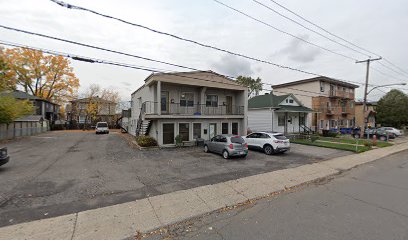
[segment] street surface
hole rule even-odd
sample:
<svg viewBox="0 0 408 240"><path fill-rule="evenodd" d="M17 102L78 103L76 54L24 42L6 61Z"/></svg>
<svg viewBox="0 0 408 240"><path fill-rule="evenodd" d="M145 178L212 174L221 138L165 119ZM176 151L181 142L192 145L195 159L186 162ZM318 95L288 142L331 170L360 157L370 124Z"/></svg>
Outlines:
<svg viewBox="0 0 408 240"><path fill-rule="evenodd" d="M162 235L153 235L147 239L151 240L169 237L173 239L224 239L275 239L296 240L301 239L320 240L353 239L382 240L386 239L401 240L408 240L408 150L359 167L334 178L331 182L317 184L298 189L276 196L263 199L252 204L240 207L234 210L211 214L204 217L171 227L167 233Z"/></svg>
<svg viewBox="0 0 408 240"><path fill-rule="evenodd" d="M11 161L0 168L0 227L28 221L52 217L126 202L161 194L230 180L286 168L291 168L336 157L347 155L353 153L343 151L299 145L294 145L289 153L268 156L260 152L250 151L249 156L245 159L224 160L220 155L204 153L201 148L168 149L148 151L140 151L130 147L125 139L117 131L107 135L97 135L93 132L62 132L51 132L2 144L8 147Z"/></svg>

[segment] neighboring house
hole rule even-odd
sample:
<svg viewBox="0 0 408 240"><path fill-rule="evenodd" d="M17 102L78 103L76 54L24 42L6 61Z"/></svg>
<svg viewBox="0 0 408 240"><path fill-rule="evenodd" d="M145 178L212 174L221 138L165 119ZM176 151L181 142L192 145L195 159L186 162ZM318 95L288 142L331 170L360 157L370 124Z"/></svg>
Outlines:
<svg viewBox="0 0 408 240"><path fill-rule="evenodd" d="M44 119L48 120L51 125L57 120L59 119L59 111L60 105L57 104L52 102L38 97L19 90L15 90L13 91L7 91L2 93L2 95L9 95L17 99L22 100L28 100L32 103L34 107L34 111L33 115L37 115L42 117Z"/></svg>
<svg viewBox="0 0 408 240"><path fill-rule="evenodd" d="M116 123L117 116L116 111L117 104L113 102L105 100L97 96L90 98L85 98L73 100L67 105L66 110L67 120L71 127L74 127L85 124L95 124L100 121L108 123L110 127L114 127ZM90 106L96 110L96 115L92 116L88 112L91 107Z"/></svg>
<svg viewBox="0 0 408 240"><path fill-rule="evenodd" d="M248 100L248 128L252 131L264 131L281 132L285 134L311 131L308 127L307 116L314 111L313 110L304 106L293 94L282 95L278 96L271 94L266 94L264 95L256 96Z"/></svg>
<svg viewBox="0 0 408 240"><path fill-rule="evenodd" d="M296 81L272 86L274 95L283 95L291 93L306 107L311 108L316 112L312 114L309 114L308 119L311 128L316 131L317 130L341 128L349 128L355 126L355 111L354 107L355 91L359 86L357 85L342 81L325 77L318 77L314 78Z"/></svg>
<svg viewBox="0 0 408 240"><path fill-rule="evenodd" d="M130 133L134 135L148 135L153 137L157 140L159 145L163 145L174 146L176 136L181 135L184 142L191 142L198 138L207 140L218 134L231 134L246 135L247 125L246 126L248 97L247 95L248 89L240 85L233 80L211 71L194 71L192 72L160 73L152 74L145 79L144 85L134 92L131 97L131 114Z"/></svg>
<svg viewBox="0 0 408 240"><path fill-rule="evenodd" d="M376 114L375 107L377 106L377 102L368 102L367 105L367 110L364 114L363 111L363 102L356 102L355 105L355 118L356 122L355 126L358 127L362 127L362 129L365 125L365 118L367 118L367 126L374 127L376 127Z"/></svg>

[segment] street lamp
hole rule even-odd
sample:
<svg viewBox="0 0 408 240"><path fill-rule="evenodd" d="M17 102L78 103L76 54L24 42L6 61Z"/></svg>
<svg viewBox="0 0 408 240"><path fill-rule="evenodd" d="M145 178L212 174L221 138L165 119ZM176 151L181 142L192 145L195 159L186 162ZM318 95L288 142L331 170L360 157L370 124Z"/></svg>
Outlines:
<svg viewBox="0 0 408 240"><path fill-rule="evenodd" d="M364 95L363 107L364 125L364 130L367 126L368 120L366 115L366 111L369 110L365 108L367 108L367 98L368 94L372 92L375 89L382 87L392 86L401 85L407 85L407 83L396 83L392 84L388 84L376 86L371 89L369 90L371 91L366 92L365 97ZM362 132L364 132L363 130Z"/></svg>

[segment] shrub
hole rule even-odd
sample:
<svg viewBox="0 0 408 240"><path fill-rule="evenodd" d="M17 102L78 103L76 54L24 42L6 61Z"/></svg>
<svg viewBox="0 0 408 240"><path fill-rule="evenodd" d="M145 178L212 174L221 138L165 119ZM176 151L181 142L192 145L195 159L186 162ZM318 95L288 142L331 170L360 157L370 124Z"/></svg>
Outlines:
<svg viewBox="0 0 408 240"><path fill-rule="evenodd" d="M182 136L181 135L177 135L175 138L176 144L176 146L181 146L182 144Z"/></svg>
<svg viewBox="0 0 408 240"><path fill-rule="evenodd" d="M310 138L311 142L314 142L320 138L317 136L311 136Z"/></svg>
<svg viewBox="0 0 408 240"><path fill-rule="evenodd" d="M364 141L364 146L371 148L373 146L372 142L366 141L365 143Z"/></svg>
<svg viewBox="0 0 408 240"><path fill-rule="evenodd" d="M328 137L332 137L333 138L337 137L337 133L335 132L328 132L327 135Z"/></svg>
<svg viewBox="0 0 408 240"><path fill-rule="evenodd" d="M137 142L139 146L144 147L149 147L156 146L158 145L156 139L152 138L154 137L146 136L140 136L136 138L136 142Z"/></svg>

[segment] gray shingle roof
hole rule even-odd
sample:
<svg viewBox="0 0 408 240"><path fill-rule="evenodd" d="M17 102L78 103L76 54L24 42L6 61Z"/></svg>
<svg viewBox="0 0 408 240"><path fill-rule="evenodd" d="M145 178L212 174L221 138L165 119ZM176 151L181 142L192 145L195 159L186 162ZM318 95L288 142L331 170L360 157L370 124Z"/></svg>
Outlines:
<svg viewBox="0 0 408 240"><path fill-rule="evenodd" d="M248 109L272 108L276 108L277 113L278 112L313 112L313 110L307 107L303 106L298 106L278 105L281 103L287 98L290 96L294 97L290 94L286 95L279 95L279 96L271 94L266 94L264 95L256 96L248 100Z"/></svg>

